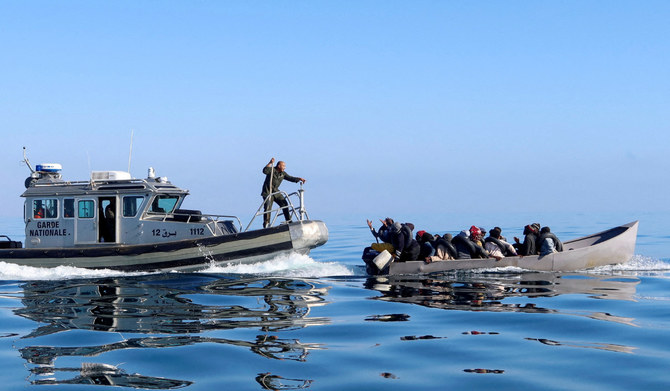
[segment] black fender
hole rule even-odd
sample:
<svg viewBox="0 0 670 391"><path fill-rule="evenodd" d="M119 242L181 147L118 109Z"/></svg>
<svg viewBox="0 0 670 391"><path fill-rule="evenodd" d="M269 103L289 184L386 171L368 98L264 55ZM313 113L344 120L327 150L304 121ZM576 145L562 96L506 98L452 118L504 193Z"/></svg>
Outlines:
<svg viewBox="0 0 670 391"><path fill-rule="evenodd" d="M485 242L488 242L493 243L499 248L503 255L508 256L508 251L506 246L504 246L500 240L496 238L490 236L485 239Z"/></svg>
<svg viewBox="0 0 670 391"><path fill-rule="evenodd" d="M452 243L459 244L460 244L466 248L467 248L468 252L471 257L476 256L474 255L478 253L477 252L475 245L471 240L465 237L458 235L452 239Z"/></svg>
<svg viewBox="0 0 670 391"><path fill-rule="evenodd" d="M458 255L458 252L454 246L451 242L443 238L436 240L436 249L438 247L437 246L441 246L445 247L448 253L453 259L457 259Z"/></svg>

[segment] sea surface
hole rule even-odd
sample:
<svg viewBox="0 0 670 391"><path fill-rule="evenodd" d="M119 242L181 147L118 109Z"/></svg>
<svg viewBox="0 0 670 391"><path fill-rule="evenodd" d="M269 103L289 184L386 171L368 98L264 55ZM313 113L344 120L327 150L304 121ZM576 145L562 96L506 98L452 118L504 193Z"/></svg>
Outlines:
<svg viewBox="0 0 670 391"><path fill-rule="evenodd" d="M367 277L360 258L362 249L373 241L364 220L386 216L335 217L327 221L331 240L308 256L296 254L253 265L211 266L198 273L134 274L105 271L94 272L73 268L39 269L0 264L0 390L89 390L115 389L258 390L521 390L670 390L670 236L666 227L670 212L634 214L479 215L451 214L412 217L416 227L434 233L457 232L473 224L486 227L501 226L506 237L520 236L523 225L538 221L549 226L564 241L635 220L641 220L635 257L627 264L571 273L542 273L511 269L494 269L420 276ZM23 241L21 220L4 218L3 233Z"/></svg>

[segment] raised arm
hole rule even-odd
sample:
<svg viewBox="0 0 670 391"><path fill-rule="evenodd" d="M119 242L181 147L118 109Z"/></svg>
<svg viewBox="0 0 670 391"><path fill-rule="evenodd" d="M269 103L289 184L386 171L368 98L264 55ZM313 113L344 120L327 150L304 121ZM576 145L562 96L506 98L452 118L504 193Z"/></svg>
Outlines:
<svg viewBox="0 0 670 391"><path fill-rule="evenodd" d="M275 161L275 160L274 156L269 162L262 170L263 174L269 174Z"/></svg>

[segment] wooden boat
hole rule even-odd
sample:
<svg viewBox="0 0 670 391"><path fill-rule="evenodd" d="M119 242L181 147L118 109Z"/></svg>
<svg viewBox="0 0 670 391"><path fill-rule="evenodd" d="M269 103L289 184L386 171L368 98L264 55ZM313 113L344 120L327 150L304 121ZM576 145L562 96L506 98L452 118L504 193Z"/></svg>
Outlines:
<svg viewBox="0 0 670 391"><path fill-rule="evenodd" d="M412 274L421 274L454 270L482 269L508 267L514 267L534 271L575 271L589 269L595 267L628 262L633 256L637 237L638 221L634 221L605 231L569 241L563 243L564 251L542 256L537 255L505 257L499 261L493 258L483 259L465 259L442 261L427 263L423 261L391 262L384 264L378 257L377 262L370 259L365 259L369 274L387 274L391 275Z"/></svg>
<svg viewBox="0 0 670 391"><path fill-rule="evenodd" d="M25 183L24 199L25 245L2 235L6 240L0 240L0 261L24 266L47 267L69 266L92 269L108 269L126 271L189 271L200 270L210 265L260 262L291 253L307 254L313 248L324 244L328 238L328 229L322 221L310 220L304 207L303 190L288 194L281 192L288 201L292 222L272 226L280 211L276 209L269 212L273 217L268 228L250 229L254 218L266 213L261 205L246 229L242 228L241 220L235 216L204 214L196 210L179 209L189 192L172 184L164 177L156 177L152 167L146 179L131 178L130 173L118 171L93 171L88 181L66 181L61 178L61 164L39 164L33 169L26 157L23 158L32 173ZM292 198L297 197L299 203L295 208Z"/></svg>

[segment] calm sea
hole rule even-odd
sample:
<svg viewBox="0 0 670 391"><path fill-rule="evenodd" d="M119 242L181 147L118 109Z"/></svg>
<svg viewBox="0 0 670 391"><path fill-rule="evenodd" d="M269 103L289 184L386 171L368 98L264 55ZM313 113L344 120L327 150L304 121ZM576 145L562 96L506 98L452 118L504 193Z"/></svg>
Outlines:
<svg viewBox="0 0 670 391"><path fill-rule="evenodd" d="M490 228L499 224L508 237L519 235L522 226L538 220L566 240L639 219L640 225L636 255L629 264L573 273L538 273L504 269L421 276L378 278L366 276L359 256L372 239L364 219L383 216L325 219L330 228L330 241L307 256L294 255L255 265L210 268L200 273L124 274L63 268L53 270L16 267L0 262L0 388L4 390L35 389L61 390L144 389L233 390L444 390L448 389L543 390L670 390L670 236L665 226L670 213L600 215L574 214L531 216L468 216L464 215L416 216L414 224L433 233L456 232L473 224ZM22 221L3 219L4 232L22 241Z"/></svg>

